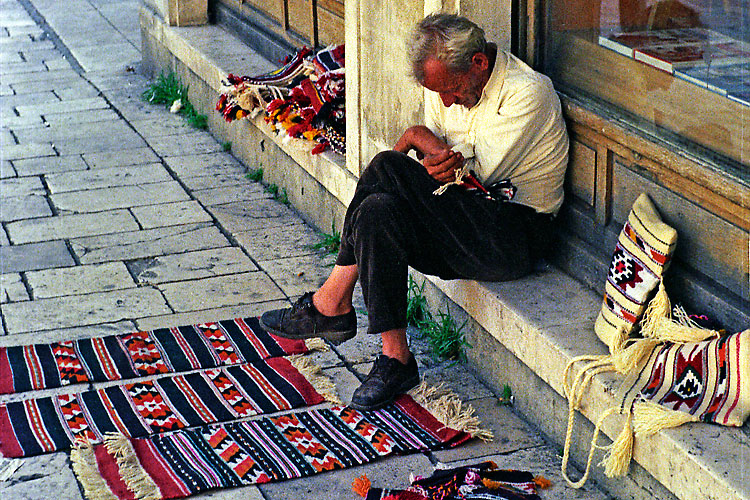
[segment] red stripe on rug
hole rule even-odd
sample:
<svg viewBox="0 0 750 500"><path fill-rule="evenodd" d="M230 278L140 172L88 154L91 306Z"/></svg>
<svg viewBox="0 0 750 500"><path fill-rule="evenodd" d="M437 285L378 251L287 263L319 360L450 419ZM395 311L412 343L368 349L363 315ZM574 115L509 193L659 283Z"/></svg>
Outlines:
<svg viewBox="0 0 750 500"><path fill-rule="evenodd" d="M405 393L397 398L393 403L408 415L426 431L430 433L441 442L449 445L453 447L457 446L471 439L471 434L448 427L438 420L428 411L423 407L414 401L412 397Z"/></svg>
<svg viewBox="0 0 750 500"><path fill-rule="evenodd" d="M274 369L277 373L293 385L303 398L308 405L315 405L324 402L325 398L319 393L302 373L294 367L288 359L280 357L268 358L265 360L270 367Z"/></svg>
<svg viewBox="0 0 750 500"><path fill-rule="evenodd" d="M23 457L24 453L13 430L7 409L5 406L0 406L0 452L4 457L8 458Z"/></svg>
<svg viewBox="0 0 750 500"><path fill-rule="evenodd" d="M160 491L163 499L181 498L190 495L190 491L175 478L168 467L163 463L162 458L153 447L150 439L131 439L130 443L133 447L139 464L150 478L156 484Z"/></svg>
<svg viewBox="0 0 750 500"><path fill-rule="evenodd" d="M13 384L13 375L8 356L6 347L0 347L0 394L7 394L15 392Z"/></svg>
<svg viewBox="0 0 750 500"><path fill-rule="evenodd" d="M108 452L104 445L94 446L94 451L97 463L97 467L100 474L107 484L110 490L119 500L136 500L134 493L128 488L121 476L119 467L116 462L115 457Z"/></svg>
<svg viewBox="0 0 750 500"><path fill-rule="evenodd" d="M269 333L269 334L279 345L286 353L291 354L303 354L308 352L308 349L306 345L304 340L298 340L288 339Z"/></svg>

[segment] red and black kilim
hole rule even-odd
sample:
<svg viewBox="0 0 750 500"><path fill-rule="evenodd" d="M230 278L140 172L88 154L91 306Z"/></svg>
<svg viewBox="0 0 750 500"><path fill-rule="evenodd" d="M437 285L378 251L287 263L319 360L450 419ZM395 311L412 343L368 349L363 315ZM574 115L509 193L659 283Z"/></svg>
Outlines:
<svg viewBox="0 0 750 500"><path fill-rule="evenodd" d="M125 457L126 461L136 460L140 482L152 484L152 491L142 491L142 497L157 498L180 498L213 489L263 483L307 476L330 470L365 464L387 455L453 447L471 438L469 434L447 428L408 396L401 396L392 404L380 410L362 413L348 408L318 409L248 421L222 424L129 440L132 456ZM132 492L118 487L128 483L128 478L122 478L115 457L102 445L97 445L92 453L97 465L86 472L100 474L115 497L133 499ZM378 436L378 443L373 442L373 436Z"/></svg>
<svg viewBox="0 0 750 500"><path fill-rule="evenodd" d="M199 371L182 375L165 376L147 381L128 384L122 383L102 389L64 395L32 399L0 405L0 450L5 457L20 457L67 449L75 442L81 439L100 443L108 433L119 433L131 437L141 437L163 432L233 420L237 418L287 410L322 403L324 399L288 360L280 356L251 363Z"/></svg>
<svg viewBox="0 0 750 500"><path fill-rule="evenodd" d="M271 357L307 352L304 341L291 341L270 335L261 328L257 318L247 318L195 325L61 342L12 347L0 347L0 394L29 391L80 383L130 379L148 375L179 372L246 363Z"/></svg>

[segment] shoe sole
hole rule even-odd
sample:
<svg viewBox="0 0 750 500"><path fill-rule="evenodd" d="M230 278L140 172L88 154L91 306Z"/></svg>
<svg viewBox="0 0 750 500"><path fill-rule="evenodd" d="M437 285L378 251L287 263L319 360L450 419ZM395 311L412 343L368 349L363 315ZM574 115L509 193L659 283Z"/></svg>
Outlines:
<svg viewBox="0 0 750 500"><path fill-rule="evenodd" d="M382 408L393 402L398 395L404 394L419 384L421 379L418 375L416 378L405 381L400 387L393 397L383 402L370 406L360 405L352 401L348 406L359 411L370 411Z"/></svg>
<svg viewBox="0 0 750 500"><path fill-rule="evenodd" d="M330 331L306 334L298 335L291 335L268 326L260 319L260 325L268 332L281 337L294 340L302 340L312 338L322 338L337 346L346 341L352 338L356 335L356 332L346 331Z"/></svg>

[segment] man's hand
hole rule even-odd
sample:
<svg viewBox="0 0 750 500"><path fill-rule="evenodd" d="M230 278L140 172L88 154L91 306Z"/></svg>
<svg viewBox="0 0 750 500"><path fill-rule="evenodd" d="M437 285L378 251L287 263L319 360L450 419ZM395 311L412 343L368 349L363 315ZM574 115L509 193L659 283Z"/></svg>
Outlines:
<svg viewBox="0 0 750 500"><path fill-rule="evenodd" d="M435 154L427 156L423 159L422 163L429 174L436 180L442 184L454 181L456 177L455 175L456 169L460 169L463 165L465 160L460 152L453 151L449 149L445 149Z"/></svg>

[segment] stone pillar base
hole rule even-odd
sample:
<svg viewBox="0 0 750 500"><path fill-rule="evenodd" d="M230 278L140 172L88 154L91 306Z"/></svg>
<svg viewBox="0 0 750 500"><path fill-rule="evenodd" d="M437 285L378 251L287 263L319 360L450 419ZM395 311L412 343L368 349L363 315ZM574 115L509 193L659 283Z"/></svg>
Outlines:
<svg viewBox="0 0 750 500"><path fill-rule="evenodd" d="M206 24L208 20L207 11L207 0L163 0L168 5L167 20L168 24L172 26L192 26Z"/></svg>

